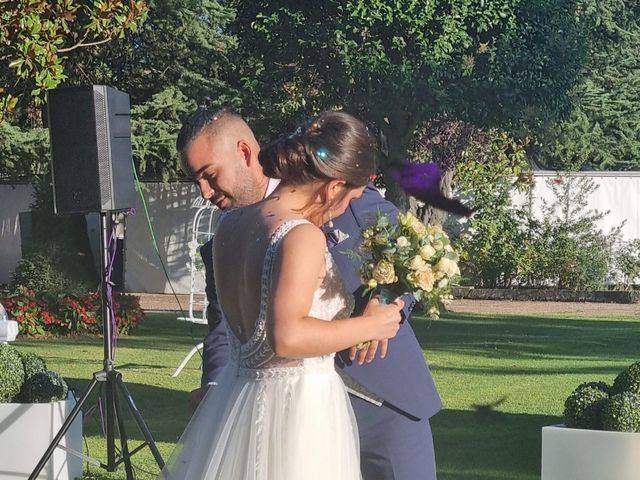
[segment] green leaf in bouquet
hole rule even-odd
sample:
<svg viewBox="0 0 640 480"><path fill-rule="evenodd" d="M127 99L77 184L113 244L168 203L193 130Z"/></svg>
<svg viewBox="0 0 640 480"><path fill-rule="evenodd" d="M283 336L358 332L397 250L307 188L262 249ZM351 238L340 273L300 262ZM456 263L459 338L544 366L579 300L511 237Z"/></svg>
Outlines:
<svg viewBox="0 0 640 480"><path fill-rule="evenodd" d="M393 257L397 250L396 248L384 248L386 249L382 250L382 255L388 259L388 260L393 261Z"/></svg>
<svg viewBox="0 0 640 480"><path fill-rule="evenodd" d="M378 214L376 221L376 227L380 229L385 229L385 228L390 226L390 222L389 219L386 215Z"/></svg>

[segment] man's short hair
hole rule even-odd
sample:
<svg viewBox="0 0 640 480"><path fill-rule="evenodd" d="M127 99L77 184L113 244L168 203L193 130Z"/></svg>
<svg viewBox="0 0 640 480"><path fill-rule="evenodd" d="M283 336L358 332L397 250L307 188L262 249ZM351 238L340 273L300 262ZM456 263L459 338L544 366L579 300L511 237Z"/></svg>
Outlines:
<svg viewBox="0 0 640 480"><path fill-rule="evenodd" d="M214 136L221 127L232 121L238 120L242 121L242 118L234 112L226 108L218 109L204 106L200 106L183 124L177 138L176 144L176 148L181 158L182 169L186 174L192 175L186 163L184 152L195 139L203 133L209 136Z"/></svg>

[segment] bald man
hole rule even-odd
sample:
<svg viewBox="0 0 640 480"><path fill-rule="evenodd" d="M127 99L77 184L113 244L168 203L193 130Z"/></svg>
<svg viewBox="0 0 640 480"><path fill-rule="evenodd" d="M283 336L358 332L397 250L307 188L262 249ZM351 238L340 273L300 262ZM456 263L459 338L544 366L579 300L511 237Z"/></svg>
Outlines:
<svg viewBox="0 0 640 480"><path fill-rule="evenodd" d="M386 358L365 357L363 349L353 362L349 351L336 354L336 367L348 386L360 436L361 468L364 480L436 480L435 459L429 418L441 409L442 404L416 338L409 321L404 321L394 339L389 340ZM176 142L186 170L191 174L203 197L223 209L252 204L268 196L279 182L264 175L258 160L259 146L249 126L238 116L230 112L199 108L184 124ZM394 222L399 212L393 204L385 200L373 186L368 186L360 198L351 201L347 210L324 228L327 238L327 245L349 291L353 292L356 303L355 314L361 312L369 299L362 294L363 287L357 270L348 252L356 250L360 244L362 230L370 227L378 212L388 215ZM191 393L190 400L195 408L228 361L229 349L226 328L215 290L212 241L200 248L206 274L206 290L209 303L207 314L210 331L204 342L202 386ZM403 315L408 318L415 301L407 295Z"/></svg>

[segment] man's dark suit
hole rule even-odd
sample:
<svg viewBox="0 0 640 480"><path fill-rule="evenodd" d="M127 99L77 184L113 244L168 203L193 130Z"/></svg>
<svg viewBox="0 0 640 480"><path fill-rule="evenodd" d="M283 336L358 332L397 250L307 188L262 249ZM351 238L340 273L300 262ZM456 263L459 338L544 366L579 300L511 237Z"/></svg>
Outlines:
<svg viewBox="0 0 640 480"><path fill-rule="evenodd" d="M442 408L442 404L418 342L408 320L401 325L396 337L390 340L386 358L359 365L349 361L348 352L341 352L336 357L336 365L359 383L385 401L382 407L353 396L352 402L357 419L361 442L362 473L365 480L435 480L435 461L429 419ZM345 253L356 250L361 241L361 232L374 223L378 212L389 216L395 222L399 213L394 205L384 199L374 187L368 186L360 198L352 200L346 213L333 220L333 227L325 226L328 247L343 277L345 284L356 298L356 313L360 313L367 301L360 293L362 286L354 261ZM210 241L200 249L206 270L206 289L209 305L207 313L210 331L204 341L202 386L212 383L227 361L228 347L226 329L217 299L213 275L212 246ZM414 303L408 297L404 313L407 317Z"/></svg>

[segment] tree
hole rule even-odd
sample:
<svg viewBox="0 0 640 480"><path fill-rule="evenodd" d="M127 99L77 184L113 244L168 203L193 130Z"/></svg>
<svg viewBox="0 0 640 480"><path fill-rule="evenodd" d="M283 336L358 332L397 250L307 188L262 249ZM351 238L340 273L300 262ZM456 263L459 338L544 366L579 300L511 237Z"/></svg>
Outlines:
<svg viewBox="0 0 640 480"><path fill-rule="evenodd" d="M64 84L107 84L130 94L132 107L132 139L134 160L141 177L167 180L182 175L174 145L182 121L206 95L218 103L238 107L240 100L238 93L232 86L233 64L229 59L235 47L235 38L224 31L233 17L233 9L216 0L177 0L147 1L146 20L135 29L128 29L122 37L91 49L78 48L70 52L63 65ZM46 136L8 127L10 138L0 144L8 153L11 148L25 154L18 158L1 158L0 163L8 168L7 174L13 178L20 177L29 179L33 169L25 168L30 164L46 167L47 144ZM39 148L45 152L45 156L28 158L30 150L20 147L24 135L35 136L44 142ZM13 118L22 127L30 127L35 122Z"/></svg>
<svg viewBox="0 0 640 480"><path fill-rule="evenodd" d="M581 3L580 16L581 21L589 32L589 54L578 84L572 92L577 108L566 121L549 129L540 139L541 146L538 157L541 164L557 169L628 170L640 170L640 111L638 100L640 89L640 3L636 0L609 0L603 1L587 0Z"/></svg>
<svg viewBox="0 0 640 480"><path fill-rule="evenodd" d="M54 88L67 78L64 72L64 63L68 54L78 49L93 48L125 34L126 30L135 30L146 13L144 1L104 0L81 1L67 0L52 2L41 0L4 0L0 20L0 41L3 45L0 56L0 122L9 113L20 107L26 110L30 105L40 106L48 89ZM33 123L40 122L38 117Z"/></svg>
<svg viewBox="0 0 640 480"><path fill-rule="evenodd" d="M233 85L233 53L236 45L235 38L226 31L229 23L234 17L234 10L223 2L215 0L150 0L148 4L148 14L146 20L137 30L128 32L123 38L109 44L96 55L80 53L67 64L69 79L86 83L106 83L130 94L132 103L132 137L134 160L140 175L148 179L169 179L182 176L174 143L182 122L206 96L219 105L227 105L238 108L240 104L240 97Z"/></svg>
<svg viewBox="0 0 640 480"><path fill-rule="evenodd" d="M44 175L48 171L49 155L49 148L47 131L43 128L21 129L7 122L0 122L0 181L22 181Z"/></svg>
<svg viewBox="0 0 640 480"><path fill-rule="evenodd" d="M177 89L191 100L198 101L207 96L220 103L238 105L238 93L229 85L233 63L231 55L236 43L234 37L227 32L229 22L234 19L234 10L223 1L213 0L149 0L146 20L138 29L126 33L123 37L108 45L96 55L83 54L69 64L69 75L80 79L80 70L85 71L84 78L94 82L104 82L129 93L133 104L140 105L167 88Z"/></svg>
<svg viewBox="0 0 640 480"><path fill-rule="evenodd" d="M259 0L239 3L235 27L246 63L256 74L247 76L246 88L251 100L246 102L262 131L270 128L276 115L285 121L301 113L330 108L344 108L384 128L389 142L389 157L394 161L404 157L416 127L439 114L446 114L484 126L501 125L513 129L532 129L565 113L571 107L566 93L572 87L582 59L581 33L576 18L574 0L488 0L483 2L451 0L373 1L369 0L329 1L318 3ZM391 199L404 204L402 197L392 189Z"/></svg>

